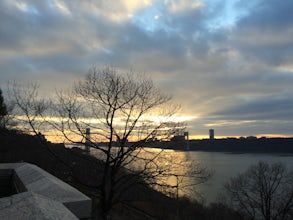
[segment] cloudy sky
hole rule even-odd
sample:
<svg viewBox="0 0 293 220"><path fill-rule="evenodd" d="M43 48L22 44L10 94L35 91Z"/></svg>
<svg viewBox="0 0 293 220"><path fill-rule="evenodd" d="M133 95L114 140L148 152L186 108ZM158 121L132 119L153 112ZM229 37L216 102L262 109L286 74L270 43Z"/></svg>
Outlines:
<svg viewBox="0 0 293 220"><path fill-rule="evenodd" d="M152 77L156 84L164 90L172 94L175 102L181 103L182 107L181 115L193 118L188 123L190 134L196 136L207 135L210 128L214 128L216 136L234 136L263 135L293 136L293 0L287 0L167 0L81 0L0 0L0 88L5 87L8 81L16 80L21 83L38 82L45 91L54 92L55 88L68 87L74 80L82 78L93 65L102 68L109 64L120 70L133 70L139 72L144 72Z"/></svg>

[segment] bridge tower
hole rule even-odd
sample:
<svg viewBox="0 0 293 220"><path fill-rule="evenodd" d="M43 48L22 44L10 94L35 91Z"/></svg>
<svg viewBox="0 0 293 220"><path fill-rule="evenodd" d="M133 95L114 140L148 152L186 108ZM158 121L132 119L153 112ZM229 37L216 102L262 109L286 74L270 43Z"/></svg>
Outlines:
<svg viewBox="0 0 293 220"><path fill-rule="evenodd" d="M189 134L186 130L184 133L184 138L186 142L186 150L189 150L190 149L189 142Z"/></svg>

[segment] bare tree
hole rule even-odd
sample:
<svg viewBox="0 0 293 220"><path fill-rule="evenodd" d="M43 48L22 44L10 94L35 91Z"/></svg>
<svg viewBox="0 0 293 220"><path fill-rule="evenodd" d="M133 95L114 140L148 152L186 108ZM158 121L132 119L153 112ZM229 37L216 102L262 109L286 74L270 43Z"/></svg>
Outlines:
<svg viewBox="0 0 293 220"><path fill-rule="evenodd" d="M8 112L7 107L4 101L3 94L2 96L2 91L0 88L0 128L5 128L6 126L6 119Z"/></svg>
<svg viewBox="0 0 293 220"><path fill-rule="evenodd" d="M48 101L38 97L36 86L30 86L26 93L20 92L18 86L14 86L14 96L18 107L24 114L29 125L36 134L49 127L64 137L66 142L85 145L91 149L91 153L103 161L100 176L96 178L99 183L99 198L101 206L101 216L108 217L113 205L124 199L124 194L135 185L140 183L157 184L160 177L170 172L170 167L161 166L162 150L151 152L145 147L154 142L160 144L159 140L169 140L172 136L185 128L184 123L172 121L172 116L178 111L178 106L172 105L170 96L165 94L154 85L152 80L132 72L123 74L109 67L101 70L92 68L84 80L77 82L71 90L58 92L55 99Z"/></svg>
<svg viewBox="0 0 293 220"><path fill-rule="evenodd" d="M80 140L90 142L90 145L99 151L104 162L100 187L102 210L103 215L107 215L113 204L119 201L121 194L129 189L134 182L138 181L140 176L146 178L154 175L147 172L153 167L158 154L146 159L141 153L145 145L157 138L165 139L174 133L177 126L170 127L170 123L165 120L174 114L174 110L167 106L171 99L171 97L162 93L158 88L156 88L151 80L143 78L133 73L122 75L117 73L115 69L111 68L100 70L93 68L86 78L75 85L74 90L70 95L59 94L60 105L59 114L63 120L61 130L64 136L71 140L73 136L80 136ZM157 117L158 121L153 121L145 116L153 110L161 117ZM90 140L86 139L85 132L86 128L90 128L100 141L93 135ZM136 164L138 160L143 160L142 166L134 170L132 164ZM82 120L86 118L92 118L92 121ZM104 141L104 146L98 143Z"/></svg>
<svg viewBox="0 0 293 220"><path fill-rule="evenodd" d="M11 102L18 107L13 109L14 118L18 121L19 125L25 132L32 134L37 134L43 130L42 126L44 122L40 116L44 114L48 109L49 105L49 101L47 101L43 98L40 97L38 92L39 86L33 83L29 84L24 87L18 83L14 82L13 84L8 84L8 92Z"/></svg>
<svg viewBox="0 0 293 220"><path fill-rule="evenodd" d="M2 93L2 91L0 88L0 128L10 129L11 128L15 127L17 124L15 120L13 112L14 108L14 103L12 103L9 99L4 100L4 97Z"/></svg>
<svg viewBox="0 0 293 220"><path fill-rule="evenodd" d="M288 220L293 218L293 174L287 171L285 166L281 163L269 164L265 162L260 162L257 164L252 166L245 172L231 179L225 186L226 192L233 208L249 217L251 219L278 220Z"/></svg>

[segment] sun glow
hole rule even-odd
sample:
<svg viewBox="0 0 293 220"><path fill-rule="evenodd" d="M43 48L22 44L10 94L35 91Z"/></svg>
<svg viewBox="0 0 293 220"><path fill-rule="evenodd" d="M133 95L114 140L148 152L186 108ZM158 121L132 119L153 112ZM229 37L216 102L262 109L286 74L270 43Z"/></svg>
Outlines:
<svg viewBox="0 0 293 220"><path fill-rule="evenodd" d="M168 122L187 122L197 118L197 116L142 116L139 121L150 121L155 123ZM90 118L81 118L77 119L77 121L88 124L99 124L103 121L105 121L105 119L101 118L92 118L88 117ZM43 118L41 117L37 117L33 120L37 121L41 121L58 122L62 121L62 118L60 117L54 117L48 116ZM121 123L121 125L125 124L125 120L123 118L117 117L113 119L115 123ZM19 116L14 117L18 120L24 121L27 120L26 116L22 115L17 115Z"/></svg>
<svg viewBox="0 0 293 220"><path fill-rule="evenodd" d="M224 126L237 125L248 124L258 122L255 120L240 120L236 121L232 120L222 120L218 121L215 121L217 122L205 124L206 127L217 127Z"/></svg>
<svg viewBox="0 0 293 220"><path fill-rule="evenodd" d="M77 121L81 130L77 131L75 127L73 126L71 131L65 129L64 132L74 141L83 141L85 133L81 132L87 128L85 127L90 127L92 136L95 140L100 141L106 141L103 134L108 129L105 126L105 118L78 118ZM62 122L68 123L66 118L56 117L48 117L37 117L33 119L33 123L42 125L40 131L49 141L54 142L65 142L67 141L61 131L58 131L55 126L60 126ZM186 123L198 117L195 116L163 116L147 115L141 117L137 123L133 131L133 137L130 137L131 140L137 140L136 132L140 131L141 132L145 124L148 124L152 126L157 126L163 123ZM115 128L117 132L123 132L130 124L125 125L127 123L131 123L135 120L130 120L126 122L124 118L115 117L113 121ZM16 120L22 122L27 122L27 117L23 115L20 115L15 117ZM21 129L26 126L21 123L17 126ZM47 122L48 124L47 126L42 122ZM168 128L169 127L164 127L163 130ZM68 122L73 124L75 123L69 121ZM27 129L28 132L32 129Z"/></svg>
<svg viewBox="0 0 293 220"><path fill-rule="evenodd" d="M165 122L185 122L190 121L198 117L194 116L169 116L171 117L165 116L144 116L143 115L142 120L148 120L156 123Z"/></svg>

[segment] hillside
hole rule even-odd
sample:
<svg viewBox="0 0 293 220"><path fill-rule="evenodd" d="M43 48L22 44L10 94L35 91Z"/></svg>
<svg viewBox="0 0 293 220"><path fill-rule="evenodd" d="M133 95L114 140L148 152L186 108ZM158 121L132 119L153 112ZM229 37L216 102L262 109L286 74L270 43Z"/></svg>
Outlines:
<svg viewBox="0 0 293 220"><path fill-rule="evenodd" d="M68 149L62 144L53 144L42 140L35 136L28 135L16 130L10 131L11 130L0 129L0 163L5 163L18 162L22 161L34 164L38 166L77 188L89 196L93 199L93 216L95 220L97 217L98 193L97 188L99 184L99 178L102 166L102 162L86 154L82 150L76 149ZM177 205L177 201L158 192L144 185L139 185L130 189L124 198L125 202L119 204L115 207L115 211L113 215L113 219L175 219ZM214 219L214 216L222 216L221 219L236 219L236 214L227 208L218 204L211 207L204 207L203 205L184 199L180 199L178 205L181 217L185 219Z"/></svg>

